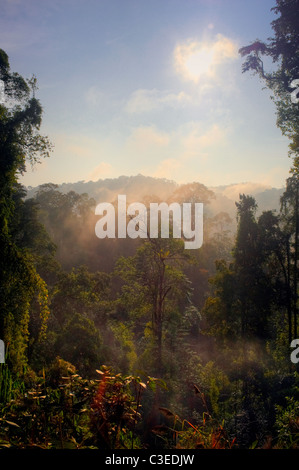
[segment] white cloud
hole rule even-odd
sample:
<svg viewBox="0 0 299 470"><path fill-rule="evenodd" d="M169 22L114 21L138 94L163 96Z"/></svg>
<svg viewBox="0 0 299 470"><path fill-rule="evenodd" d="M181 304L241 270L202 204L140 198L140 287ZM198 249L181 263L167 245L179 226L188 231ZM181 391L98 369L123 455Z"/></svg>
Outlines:
<svg viewBox="0 0 299 470"><path fill-rule="evenodd" d="M268 186L281 188L279 187L285 187L285 183L287 178L290 176L288 168L285 168L277 166L276 167L270 168L268 172L264 174L260 174L258 178L259 180Z"/></svg>
<svg viewBox="0 0 299 470"><path fill-rule="evenodd" d="M100 179L105 178L111 176L113 176L113 166L108 163L103 161L93 169L88 175L86 179L86 181L97 181Z"/></svg>
<svg viewBox="0 0 299 470"><path fill-rule="evenodd" d="M223 154L228 140L229 128L216 124L208 126L200 122L194 121L181 126L174 131L167 133L161 133L157 129L147 128L141 128L132 133L132 141L136 145L131 145L131 153L126 152L136 163L141 173L148 174L152 176L172 179L178 182L185 182L193 179L195 174L207 167L212 168L219 160L223 160Z"/></svg>
<svg viewBox="0 0 299 470"><path fill-rule="evenodd" d="M180 171L182 167L182 163L178 160L173 158L169 158L160 162L158 166L155 171L151 174L155 177L162 178L166 178L171 180L173 179L177 180L180 174Z"/></svg>
<svg viewBox="0 0 299 470"><path fill-rule="evenodd" d="M55 153L62 155L69 158L73 159L74 157L86 160L87 159L93 160L92 159L98 156L99 152L101 151L102 143L97 139L86 136L82 134L72 135L74 134L68 134L57 134L55 137L55 147L54 149Z"/></svg>
<svg viewBox="0 0 299 470"><path fill-rule="evenodd" d="M158 130L153 126L145 126L143 127L139 127L134 129L131 134L128 138L125 145L126 151L135 155L139 156L141 160L145 155L151 157L155 156L155 153L164 149L168 146L170 138L168 134Z"/></svg>
<svg viewBox="0 0 299 470"><path fill-rule="evenodd" d="M210 152L216 148L222 149L227 143L227 137L230 131L230 129L226 127L222 127L218 124L214 124L204 130L202 123L198 122L189 123L181 129L181 136L180 138L183 151L182 155L184 159L197 158L205 159L210 156Z"/></svg>
<svg viewBox="0 0 299 470"><path fill-rule="evenodd" d="M156 89L149 90L147 89L139 89L132 93L127 102L125 108L128 113L139 113L148 112L165 106L175 108L183 106L191 102L191 98L184 92L175 93L159 91Z"/></svg>
<svg viewBox="0 0 299 470"><path fill-rule="evenodd" d="M234 201L239 199L239 194L244 194L248 195L249 194L253 195L258 194L258 193L270 188L269 186L261 183L256 183L246 182L248 183L243 183L235 184L231 185L224 189L223 194L230 199L234 200Z"/></svg>

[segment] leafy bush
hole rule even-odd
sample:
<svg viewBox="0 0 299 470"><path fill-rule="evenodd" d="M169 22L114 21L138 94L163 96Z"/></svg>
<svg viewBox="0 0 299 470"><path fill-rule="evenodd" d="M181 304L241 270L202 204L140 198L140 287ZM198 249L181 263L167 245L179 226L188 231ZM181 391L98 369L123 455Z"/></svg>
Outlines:
<svg viewBox="0 0 299 470"><path fill-rule="evenodd" d="M277 415L276 422L276 427L278 431L278 439L277 446L278 448L299 449L299 401L294 399L294 397L286 397L287 406L283 407L279 405L276 406Z"/></svg>

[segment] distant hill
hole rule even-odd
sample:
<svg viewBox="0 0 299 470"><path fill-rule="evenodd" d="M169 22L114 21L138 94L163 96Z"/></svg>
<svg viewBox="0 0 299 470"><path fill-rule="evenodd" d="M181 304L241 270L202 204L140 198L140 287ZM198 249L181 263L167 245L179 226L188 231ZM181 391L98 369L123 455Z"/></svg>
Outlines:
<svg viewBox="0 0 299 470"><path fill-rule="evenodd" d="M264 185L253 183L238 183L225 186L213 187L209 188L215 193L216 198L211 202L210 206L212 213L222 211L227 212L231 217L235 217L236 213L236 207L235 202L238 202L240 194L250 195L254 197L258 206L257 214L261 214L263 211L272 210L279 211L280 205L280 198L286 188L272 188Z"/></svg>
<svg viewBox="0 0 299 470"><path fill-rule="evenodd" d="M167 199L179 186L176 182L161 178L156 178L140 175L134 176L121 176L115 179L110 178L102 180L84 182L86 181L79 181L75 183L65 183L58 185L58 190L65 194L70 191L74 191L80 194L86 193L91 197L95 199L96 203L103 202L111 202L115 200L118 194L123 194L127 196L127 200L131 202L141 202L142 199L147 196L159 196L160 199ZM28 196L31 197L39 187L28 189Z"/></svg>
<svg viewBox="0 0 299 470"><path fill-rule="evenodd" d="M73 183L65 183L58 185L58 190L64 193L74 191L80 194L86 193L91 197L95 199L96 203L103 202L114 202L118 194L126 194L128 202L141 202L145 197L150 198L155 202L155 197L162 201L168 199L171 195L180 185L174 181L169 180L162 178L156 178L139 174L135 176L121 176L117 178L111 178L95 181L80 181ZM206 208L207 213L212 216L220 212L227 212L234 220L236 215L236 209L235 202L239 200L239 194L251 195L255 198L258 205L258 213L268 210L279 210L279 200L285 188L272 188L264 185L248 182L250 183L240 183L223 186L213 187L207 188L214 192L215 197ZM32 197L39 187L28 187L28 197Z"/></svg>

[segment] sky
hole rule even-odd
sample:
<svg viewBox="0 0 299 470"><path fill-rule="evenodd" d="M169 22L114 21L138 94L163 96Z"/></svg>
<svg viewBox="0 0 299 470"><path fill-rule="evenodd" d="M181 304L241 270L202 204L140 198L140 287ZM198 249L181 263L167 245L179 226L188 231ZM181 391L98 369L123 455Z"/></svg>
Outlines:
<svg viewBox="0 0 299 470"><path fill-rule="evenodd" d="M50 158L44 160L31 171L30 165L20 181L28 187L50 182L55 183L86 181L140 174L173 180L180 184L197 181L209 187L247 182L278 188L283 187L289 174L288 141L276 126L275 106L258 77L242 72L242 60L237 50L257 39L266 40L273 34L270 22L277 17L272 10L275 0L10 0L0 0L0 47L8 54L12 70L27 78L34 74L38 81L37 97L44 109L41 133L47 135L54 146Z"/></svg>

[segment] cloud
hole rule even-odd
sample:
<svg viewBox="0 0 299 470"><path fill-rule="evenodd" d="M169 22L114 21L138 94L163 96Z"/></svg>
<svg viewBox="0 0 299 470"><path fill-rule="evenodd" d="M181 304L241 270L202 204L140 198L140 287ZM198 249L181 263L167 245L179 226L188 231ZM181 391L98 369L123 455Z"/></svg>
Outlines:
<svg viewBox="0 0 299 470"><path fill-rule="evenodd" d="M263 182L266 186L276 187L280 188L285 186L286 179L290 176L289 171L289 169L287 168L277 166L272 168L271 168L264 174L260 174L259 177L259 181Z"/></svg>
<svg viewBox="0 0 299 470"><path fill-rule="evenodd" d="M179 182L194 178L194 172L202 172L207 167L213 171L218 171L213 166L225 165L224 156L227 149L227 142L231 131L230 127L224 125L219 122L213 124L194 120L166 131L157 126L152 125L132 127L127 135L119 135L117 131L104 135L99 135L95 138L79 133L75 135L68 134L56 135L55 142L55 158L62 174L75 175L73 178L95 181L102 178L111 177L122 174L130 174L141 173L159 177L171 178ZM65 158L59 163L61 155Z"/></svg>
<svg viewBox="0 0 299 470"><path fill-rule="evenodd" d="M184 92L174 93L159 91L155 89L150 90L146 89L139 89L132 93L127 102L125 108L128 113L138 113L149 112L165 106L175 108L183 106L191 102L191 98Z"/></svg>
<svg viewBox="0 0 299 470"><path fill-rule="evenodd" d="M223 193L226 197L235 201L235 200L239 200L239 194L254 195L255 195L265 190L270 188L269 186L261 183L255 183L247 182L245 183L233 184L224 189Z"/></svg>
<svg viewBox="0 0 299 470"><path fill-rule="evenodd" d="M103 161L93 169L88 175L86 179L86 181L98 181L98 180L106 177L113 176L113 166L108 163Z"/></svg>
<svg viewBox="0 0 299 470"><path fill-rule="evenodd" d="M181 140L183 151L183 158L188 159L198 157L205 160L209 155L211 149L222 148L227 144L227 136L230 131L228 127L222 127L215 123L205 130L200 122L191 122L181 130Z"/></svg>
<svg viewBox="0 0 299 470"><path fill-rule="evenodd" d="M173 158L169 158L160 162L157 168L156 169L152 174L152 176L159 178L166 178L171 180L173 179L177 179L180 173L180 169L182 168L182 163L179 161Z"/></svg>
<svg viewBox="0 0 299 470"><path fill-rule="evenodd" d="M127 152L132 153L136 155L140 154L140 158L144 158L145 155L151 157L155 156L156 152L168 146L170 138L168 134L158 130L153 126L146 126L140 127L134 129L128 138L125 145Z"/></svg>
<svg viewBox="0 0 299 470"><path fill-rule="evenodd" d="M84 159L82 160L97 158L99 153L102 149L102 143L97 139L86 136L82 134L57 134L55 137L55 153L58 153L73 160L75 156L77 159Z"/></svg>
<svg viewBox="0 0 299 470"><path fill-rule="evenodd" d="M223 166L223 154L228 141L228 135L230 132L230 128L216 124L208 126L201 122L194 121L181 126L175 130L167 133L160 133L157 129L143 133L145 129L137 133L138 137L149 150L148 154L136 146L131 148L132 152L132 158L136 159L136 155L140 155L137 163L141 173L148 174L152 176L157 177L172 179L178 182L185 182L194 178L195 173L202 172L205 167L213 168L220 161ZM153 137L157 139L154 144L150 142ZM138 152L136 154L136 148L138 148ZM156 145L155 149L152 147Z"/></svg>
<svg viewBox="0 0 299 470"><path fill-rule="evenodd" d="M238 58L238 47L236 43L230 39L222 35L218 34L214 41L206 41L188 40L187 42L178 44L174 51L174 63L176 71L185 80L197 83L204 80L213 80L217 78L217 74L221 65Z"/></svg>

